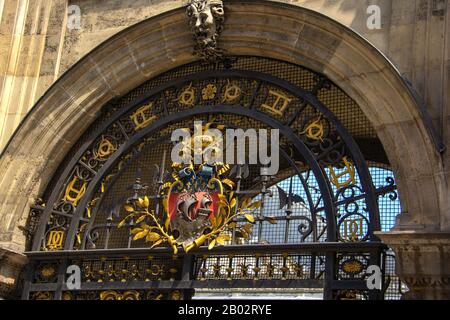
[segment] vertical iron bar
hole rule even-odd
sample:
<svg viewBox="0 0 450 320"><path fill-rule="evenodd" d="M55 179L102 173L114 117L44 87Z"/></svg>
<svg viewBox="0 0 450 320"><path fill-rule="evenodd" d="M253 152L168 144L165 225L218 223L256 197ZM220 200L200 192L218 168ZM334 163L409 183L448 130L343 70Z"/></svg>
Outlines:
<svg viewBox="0 0 450 320"><path fill-rule="evenodd" d="M236 213L239 207L239 196L241 189L242 173L242 169L241 165L237 165L236 174L237 183L236 192L236 200L235 213ZM236 244L236 226L232 231L232 244Z"/></svg>
<svg viewBox="0 0 450 320"><path fill-rule="evenodd" d="M34 272L37 264L33 260L26 265L24 273L25 273L23 289L21 297L22 300L29 300L30 298L30 289L33 278Z"/></svg>
<svg viewBox="0 0 450 320"><path fill-rule="evenodd" d="M331 253L326 253L325 264L325 274L324 295L324 300L331 300L334 298L333 295L333 282L335 279L336 267L335 269L336 261L336 253L334 252L329 252Z"/></svg>
<svg viewBox="0 0 450 320"><path fill-rule="evenodd" d="M65 259L60 261L60 264L58 269L57 284L56 290L54 293L54 300L62 300L62 289L64 285L65 280L68 261L69 260Z"/></svg>
<svg viewBox="0 0 450 320"><path fill-rule="evenodd" d="M288 196L288 206L285 212L286 213L286 217L285 232L284 243L288 243L289 237L290 215L291 217L292 212L292 208L293 184L293 176L290 177L290 182Z"/></svg>

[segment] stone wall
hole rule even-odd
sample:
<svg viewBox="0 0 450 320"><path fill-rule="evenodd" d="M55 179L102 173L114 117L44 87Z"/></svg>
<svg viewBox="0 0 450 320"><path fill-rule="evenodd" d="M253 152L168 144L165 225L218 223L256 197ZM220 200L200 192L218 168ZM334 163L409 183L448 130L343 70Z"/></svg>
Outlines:
<svg viewBox="0 0 450 320"><path fill-rule="evenodd" d="M0 149L2 149L20 122L37 100L58 77L63 37L64 39L64 23L66 15L66 0L45 1L39 0L0 0Z"/></svg>

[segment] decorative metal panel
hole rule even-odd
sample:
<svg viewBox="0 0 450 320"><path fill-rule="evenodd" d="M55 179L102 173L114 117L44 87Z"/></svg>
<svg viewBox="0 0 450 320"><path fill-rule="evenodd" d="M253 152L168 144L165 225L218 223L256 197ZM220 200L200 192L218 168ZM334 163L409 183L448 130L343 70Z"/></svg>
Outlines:
<svg viewBox="0 0 450 320"><path fill-rule="evenodd" d="M174 298L171 285L190 279L195 283L181 289L179 297L189 298L196 287L202 287L207 279L209 285L222 288L231 285L246 287L249 281L260 281L262 287L324 287L324 298L382 298L390 284L386 276L382 290L364 290L367 266L374 265L392 269L392 259L389 265L384 263L387 249L374 235L374 231L381 230L396 213L399 207L387 203L397 201L395 180L387 174L389 165L375 132L357 105L336 86L324 77L301 67L278 61L254 57L232 57L217 67L196 63L181 67L149 81L120 99L105 105L103 113L73 148L40 201L33 208L28 233L34 236L29 256L32 261L24 298L47 298L43 283L50 288L48 298L147 299L150 291L157 297ZM192 129L195 121L223 132L227 129L280 129L280 171L274 176L261 174L261 166L253 164L238 165L184 166L170 162L171 132L179 128ZM82 265L84 287L78 295L56 286L55 281L63 282L64 277L53 277L70 264ZM135 283L135 293L121 290L124 282ZM109 283L107 294L96 292ZM222 207L214 208L220 202Z"/></svg>

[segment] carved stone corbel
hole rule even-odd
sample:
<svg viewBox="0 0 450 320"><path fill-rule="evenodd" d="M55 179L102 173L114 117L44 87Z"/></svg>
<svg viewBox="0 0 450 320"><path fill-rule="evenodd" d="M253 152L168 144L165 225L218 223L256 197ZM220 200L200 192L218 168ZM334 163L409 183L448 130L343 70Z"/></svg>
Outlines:
<svg viewBox="0 0 450 320"><path fill-rule="evenodd" d="M223 49L218 48L217 43L219 37L223 30L225 18L225 13L222 0L189 0L186 12L195 43L194 50L194 55L198 56L203 61L211 63L217 62L222 60L224 53Z"/></svg>

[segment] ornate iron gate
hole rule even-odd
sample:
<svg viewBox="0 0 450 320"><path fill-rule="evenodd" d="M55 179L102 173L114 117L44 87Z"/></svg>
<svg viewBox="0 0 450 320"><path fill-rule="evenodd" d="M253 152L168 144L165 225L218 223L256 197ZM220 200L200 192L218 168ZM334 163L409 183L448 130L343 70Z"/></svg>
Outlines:
<svg viewBox="0 0 450 320"><path fill-rule="evenodd" d="M324 299L382 299L390 281L385 275L387 249L373 234L381 228L379 198L388 195L392 201L397 198L394 178L388 177L383 185L375 185L368 165L387 166L387 160L379 144L376 135L360 110L342 91L324 77L301 67L277 61L253 57L234 57L215 67L196 63L179 68L150 81L122 98L106 105L101 116L84 135L55 175L54 180L30 214L29 230L31 251L27 252L30 262L24 283L23 299L190 299L196 288L323 288ZM170 162L171 133L178 128L193 128L195 121L202 121L205 129L280 129L280 172L274 176L266 175L258 164L238 165L184 166ZM366 283L370 264L382 269L383 288L369 291ZM81 289L68 290L66 269L71 265L81 266ZM173 219L177 211L184 214L184 220ZM196 210L191 210L191 203L201 203ZM219 202L220 208L211 207Z"/></svg>

